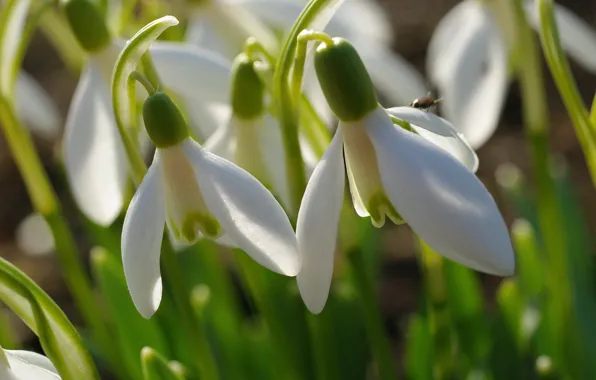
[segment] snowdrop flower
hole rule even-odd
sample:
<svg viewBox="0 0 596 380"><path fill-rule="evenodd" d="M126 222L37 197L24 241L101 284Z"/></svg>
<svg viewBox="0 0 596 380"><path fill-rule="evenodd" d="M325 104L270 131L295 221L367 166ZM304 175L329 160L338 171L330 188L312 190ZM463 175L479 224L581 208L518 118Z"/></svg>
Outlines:
<svg viewBox="0 0 596 380"><path fill-rule="evenodd" d="M121 212L127 182L127 167L124 150L117 128L111 100L110 89L112 69L125 42L110 37L101 15L94 5L85 0L71 0L64 4L67 17L73 31L82 45L90 54L72 100L66 122L63 150L67 176L77 204L90 220L102 226L110 225ZM162 81L169 90L179 96L187 110L191 124L206 126L199 137L205 138L223 122L219 106L229 101L227 85L230 72L230 63L218 55L188 45L163 42L153 44L150 50L154 63Z"/></svg>
<svg viewBox="0 0 596 380"><path fill-rule="evenodd" d="M392 35L390 24L385 15L368 0L347 0L340 5L331 19L312 27L352 41L359 51L371 75L375 85L392 104L407 104L414 98L427 93L423 77L410 63L391 50ZM256 19L272 30L278 30L285 34L289 32L307 2L300 0L208 0L209 7L223 11L250 15L250 25L257 24ZM212 17L212 13L204 12L191 23L189 28L188 41L232 57L239 53L243 43L251 34L253 28L245 27L243 36L230 32L230 19ZM328 120L325 116L327 110L323 107L324 99L313 72L307 67L304 87L317 111ZM262 44L270 38L263 37L263 24L253 36ZM245 19L236 18L234 22L246 23Z"/></svg>
<svg viewBox="0 0 596 380"><path fill-rule="evenodd" d="M510 43L505 37L510 31L507 25L500 26L497 22L495 9L489 3L475 0L465 0L453 8L441 21L435 30L428 49L427 68L431 81L436 84L443 99L442 109L446 117L456 125L475 149L481 147L492 135L496 129L505 98L508 82L508 63ZM596 34L586 23L561 6L555 5L555 15L562 43L569 54L588 70L596 73ZM528 19L534 28L538 28L538 12L532 1L528 1L525 8Z"/></svg>
<svg viewBox="0 0 596 380"><path fill-rule="evenodd" d="M159 261L164 225L168 227L174 237L188 243L192 243L202 236L239 247L245 251L257 262L275 272L290 276L296 275L301 267L295 234L286 214L270 192L254 177L236 165L203 149L200 145L190 138L186 123L178 108L166 94L157 92L145 100L143 115L148 134L157 148L153 162L129 206L124 222L122 233L122 255L125 274L131 296L140 314L148 319L157 309L161 300L162 286Z"/></svg>
<svg viewBox="0 0 596 380"><path fill-rule="evenodd" d="M30 351L12 350L3 350L0 346L0 379L5 380L59 380L60 378L57 371L49 359L42 355Z"/></svg>
<svg viewBox="0 0 596 380"><path fill-rule="evenodd" d="M55 137L59 134L62 122L59 112L55 104L51 98L33 77L24 71L21 71L17 77L16 88L16 105L19 114L29 127L31 131L45 138L50 139Z"/></svg>
<svg viewBox="0 0 596 380"><path fill-rule="evenodd" d="M379 106L370 78L354 47L344 40L335 37L332 42L322 42L316 50L315 68L322 87L330 106L340 121L331 143L312 175L305 191L297 221L297 235L303 266L297 277L298 285L302 298L311 312L318 313L323 309L329 292L333 268L333 256L344 191L344 176L347 168L349 186L357 213L362 216L370 215L373 223L378 226L384 223L385 216L394 221L405 220L426 243L442 255L477 270L496 275L513 275L515 263L513 251L506 226L491 195L475 175L445 149L426 139L431 129L419 135L394 126L385 110ZM412 122L422 124L417 112L411 112ZM404 119L408 114L397 111Z"/></svg>
<svg viewBox="0 0 596 380"><path fill-rule="evenodd" d="M233 66L231 99L232 111L227 124L213 134L205 144L205 149L229 160L235 163L253 175L276 195L287 208L290 204L290 196L286 173L285 157L280 127L278 122L267 111L264 83L260 79L256 71L255 62L242 52L236 59ZM307 171L309 175L317 160L308 148L308 144L302 143L302 149Z"/></svg>

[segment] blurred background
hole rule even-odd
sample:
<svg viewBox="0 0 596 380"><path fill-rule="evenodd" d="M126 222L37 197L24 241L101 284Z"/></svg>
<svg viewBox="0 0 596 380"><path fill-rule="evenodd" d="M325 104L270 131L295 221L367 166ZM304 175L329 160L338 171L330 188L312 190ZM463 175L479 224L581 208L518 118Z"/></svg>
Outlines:
<svg viewBox="0 0 596 380"><path fill-rule="evenodd" d="M35 255L23 252L22 244L17 244L21 222L32 213L32 207L25 188L7 147L4 137L0 135L0 226L0 254L32 277L63 309L75 324L80 321L61 278L59 266L52 252ZM407 317L418 309L422 284L420 269L416 258L417 246L408 227L388 223L383 229L383 262L378 290L383 314L397 361L403 361ZM519 214L499 191L495 175L504 164L513 163L527 175L531 185L531 171L527 145L523 135L521 101L518 84L512 82L496 134L478 152L480 163L478 174L495 197L509 226ZM551 124L551 151L564 158L573 187L573 196L578 199L583 215L588 221L587 228L591 237L596 231L596 191L592 185L576 135L546 66L543 61ZM458 2L451 0L379 0L392 21L395 35L394 49L413 64L424 74L426 49L434 28L444 15ZM77 81L69 72L44 36L38 32L35 36L24 60L24 69L34 77L53 98L60 110L62 117L66 115ZM63 200L66 213L84 252L89 252L91 245L84 237L81 217L73 204L60 168L56 160L59 138L37 135L35 141L55 187ZM563 5L596 28L596 0L557 0ZM585 103L590 104L596 90L596 78L571 61L573 71ZM480 274L485 303L489 314L494 309L495 292L502 279ZM36 347L35 336L7 312L7 317L13 319L16 338L30 347ZM42 228L36 238L45 240Z"/></svg>

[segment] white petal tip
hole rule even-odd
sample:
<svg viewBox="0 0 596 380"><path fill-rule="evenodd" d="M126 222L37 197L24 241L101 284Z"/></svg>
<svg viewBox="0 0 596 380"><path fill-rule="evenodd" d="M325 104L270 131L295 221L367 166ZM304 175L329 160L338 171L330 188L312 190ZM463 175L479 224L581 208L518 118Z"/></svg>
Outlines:
<svg viewBox="0 0 596 380"><path fill-rule="evenodd" d="M279 273L287 276L292 277L297 276L300 271L302 267L302 263L297 254L285 262L278 264Z"/></svg>
<svg viewBox="0 0 596 380"><path fill-rule="evenodd" d="M317 315L321 313L325 306L328 298L329 289L324 290L324 287L315 287L310 283L301 280L299 275L297 278L298 286L302 299L305 305L311 314Z"/></svg>
<svg viewBox="0 0 596 380"><path fill-rule="evenodd" d="M146 294L150 297L141 300L135 301L135 305L137 309L143 318L147 319L151 318L158 309L160 305L162 296L162 282L160 278L154 285L152 290Z"/></svg>

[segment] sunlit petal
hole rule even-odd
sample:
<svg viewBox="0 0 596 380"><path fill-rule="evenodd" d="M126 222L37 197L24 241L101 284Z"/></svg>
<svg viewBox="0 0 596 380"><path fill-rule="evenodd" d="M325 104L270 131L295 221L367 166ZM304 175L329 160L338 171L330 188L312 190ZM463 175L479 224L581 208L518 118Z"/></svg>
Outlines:
<svg viewBox="0 0 596 380"><path fill-rule="evenodd" d="M508 53L498 27L489 11L485 11L481 14L483 18L482 27L477 30L454 61L449 76L445 76L439 84L441 95L444 99L441 105L447 119L451 121L465 137L471 146L476 149L483 145L493 134L497 126L504 102L508 81L507 65Z"/></svg>
<svg viewBox="0 0 596 380"><path fill-rule="evenodd" d="M61 379L52 363L44 356L33 352L23 351L17 351L7 350L5 351L10 367L9 371L4 373L4 371L0 368L0 375L2 379L11 380L54 380Z"/></svg>
<svg viewBox="0 0 596 380"><path fill-rule="evenodd" d="M221 114L215 106L228 103L230 98L229 89L229 84L231 72L231 63L216 53L187 44L181 43L162 43L153 43L150 50L157 70L165 86L179 96L188 114L194 132L204 139L210 136L216 129L222 125Z"/></svg>
<svg viewBox="0 0 596 380"><path fill-rule="evenodd" d="M554 4L554 12L556 23L558 28L560 41L564 49L579 63L587 69L596 73L596 31L587 23L581 18L561 5ZM539 30L539 20L538 9L534 2L529 2L525 5L529 21L535 29Z"/></svg>
<svg viewBox="0 0 596 380"><path fill-rule="evenodd" d="M439 146L449 152L469 169L474 172L478 169L479 161L475 152L456 129L450 122L431 113L422 111L411 107L397 107L386 109L388 113L400 119L410 122L413 129L421 136Z"/></svg>
<svg viewBox="0 0 596 380"><path fill-rule="evenodd" d="M16 96L16 104L19 114L28 125L33 132L42 136L50 139L55 137L59 134L62 122L58 109L50 97L34 78L22 70L18 76L15 92Z"/></svg>
<svg viewBox="0 0 596 380"><path fill-rule="evenodd" d="M288 208L290 204L290 194L287 180L285 156L284 151L281 130L278 122L270 115L266 115L263 120L262 128L258 129L258 138L265 166L266 166L273 190L280 198L283 204Z"/></svg>
<svg viewBox="0 0 596 380"><path fill-rule="evenodd" d="M440 254L479 271L497 275L508 276L514 274L515 260L507 228L491 195L477 177L452 156L440 148L417 135L399 128L394 128L384 111L380 110L370 115L366 124L369 135L375 147L383 183L386 193L397 210L417 234L430 246Z"/></svg>
<svg viewBox="0 0 596 380"><path fill-rule="evenodd" d="M74 95L66 121L63 151L67 177L71 186L74 197L80 209L94 222L103 226L111 224L119 214L122 207L127 175L127 169L123 146L116 126L107 84L102 80L99 68L91 58L88 67L83 73Z"/></svg>
<svg viewBox="0 0 596 380"><path fill-rule="evenodd" d="M54 374L58 374L57 370L53 364L46 356L39 354L35 352L22 350L5 350L8 359L11 364L11 368L13 366L13 362L17 360L38 367Z"/></svg>
<svg viewBox="0 0 596 380"><path fill-rule="evenodd" d="M165 223L165 196L159 150L157 151L152 164L137 191L130 204L123 224L121 245L123 265L128 288L136 308L143 317L148 318L152 316L158 308L161 301L162 289L162 283L160 271L160 253Z"/></svg>
<svg viewBox="0 0 596 380"><path fill-rule="evenodd" d="M273 196L257 179L241 168L226 160L206 151L193 141L188 139L182 143L184 150L193 163L199 186L207 206L231 240L244 250L257 262L273 271L290 276L296 275L302 266L298 252L295 234L285 212Z"/></svg>
<svg viewBox="0 0 596 380"><path fill-rule="evenodd" d="M427 57L427 71L432 81L435 82L440 81L442 76L449 73L453 64L453 60L460 54L462 48L467 45L469 40L481 26L482 22L481 17L481 9L482 5L475 1L466 0L461 2L456 5L444 16L436 27L429 43Z"/></svg>
<svg viewBox="0 0 596 380"><path fill-rule="evenodd" d="M237 143L235 132L231 117L228 122L220 128L214 132L204 144L205 149L215 154L233 162Z"/></svg>
<svg viewBox="0 0 596 380"><path fill-rule="evenodd" d="M300 252L302 256L302 269L297 277L298 287L304 303L311 312L316 314L321 312L324 307L328 297L333 273L334 254L340 215L344 197L345 175L343 152L342 129L339 127L331 143L311 176L303 197L297 221L297 235Z"/></svg>
<svg viewBox="0 0 596 380"><path fill-rule="evenodd" d="M359 54L364 62L374 84L385 97L393 104L408 104L414 99L418 97L425 96L427 92L424 80L422 76L412 65L399 55L392 52L389 48L376 44L368 43L366 44L355 44Z"/></svg>

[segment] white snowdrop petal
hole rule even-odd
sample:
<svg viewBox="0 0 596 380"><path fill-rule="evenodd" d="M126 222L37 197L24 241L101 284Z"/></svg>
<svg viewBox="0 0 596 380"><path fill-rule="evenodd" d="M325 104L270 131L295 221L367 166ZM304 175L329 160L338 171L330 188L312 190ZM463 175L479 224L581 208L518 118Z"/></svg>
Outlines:
<svg viewBox="0 0 596 380"><path fill-rule="evenodd" d="M203 145L206 150L215 154L228 160L233 160L237 143L236 140L236 135L232 123L232 119L230 118L227 123L214 132Z"/></svg>
<svg viewBox="0 0 596 380"><path fill-rule="evenodd" d="M289 220L283 209L270 192L254 177L244 170L230 162L205 150L192 140L188 138L182 145L187 156L192 161L200 190L210 212L217 219L226 235L240 248L247 252L254 260L271 270L284 275L295 276L301 268L301 262L297 247L296 237Z"/></svg>
<svg viewBox="0 0 596 380"><path fill-rule="evenodd" d="M11 363L11 367L13 366L13 362L17 361L23 362L55 374L57 375L58 373L55 367L51 361L45 356L32 351L18 350L5 350L9 363Z"/></svg>
<svg viewBox="0 0 596 380"><path fill-rule="evenodd" d="M66 121L63 151L67 177L71 186L77 204L87 217L99 225L106 226L112 223L121 211L126 183L127 171L124 149L116 125L108 88L101 76L100 69L91 58L88 66L82 75L74 95Z"/></svg>
<svg viewBox="0 0 596 380"><path fill-rule="evenodd" d="M393 42L393 29L387 12L380 5L377 1L359 0L349 0L344 2L333 18L348 25L352 32L350 37L354 39L359 36L364 39L378 43L384 46L390 46Z"/></svg>
<svg viewBox="0 0 596 380"><path fill-rule="evenodd" d="M28 125L31 131L44 137L50 139L55 138L59 134L62 122L58 109L50 97L34 78L22 70L18 76L16 87L16 104L19 114Z"/></svg>
<svg viewBox="0 0 596 380"><path fill-rule="evenodd" d="M444 16L436 27L429 43L427 57L427 71L431 80L435 82L439 81L443 74L448 73L452 65L452 61L458 56L461 49L474 34L474 33L481 25L480 13L481 5L477 1L471 0L465 0L456 5Z"/></svg>
<svg viewBox="0 0 596 380"><path fill-rule="evenodd" d="M317 314L321 312L327 300L332 280L337 233L344 196L345 177L342 130L340 126L320 162L315 168L307 186L298 215L297 226L297 233L298 243L303 262L302 269L297 277L298 287L304 303L311 312Z"/></svg>
<svg viewBox="0 0 596 380"><path fill-rule="evenodd" d="M441 92L443 99L442 106L446 116L458 129L465 137L472 148L476 149L483 145L492 135L497 127L504 102L508 81L507 65L508 55L503 39L494 20L490 14L484 11L482 28L476 31L454 63L450 76L443 81Z"/></svg>
<svg viewBox="0 0 596 380"><path fill-rule="evenodd" d="M160 271L160 255L165 223L165 193L162 172L160 153L158 150L149 169L130 204L123 224L121 245L123 265L128 288L136 308L143 317L148 318L152 316L158 308L161 301L162 291L162 283Z"/></svg>
<svg viewBox="0 0 596 380"><path fill-rule="evenodd" d="M11 380L54 380L61 379L51 362L43 356L32 352L22 351L14 351L7 350L5 351L11 369L7 372L9 377L2 377L2 379ZM0 374L2 374L1 369Z"/></svg>
<svg viewBox="0 0 596 380"><path fill-rule="evenodd" d="M289 207L291 202L286 171L286 163L282 138L281 131L279 124L270 114L264 116L262 127L257 130L259 142L265 165L274 191L279 197L284 206Z"/></svg>
<svg viewBox="0 0 596 380"><path fill-rule="evenodd" d="M566 51L580 64L592 72L596 72L596 31L582 19L566 8L558 4L554 4L554 11L556 24L559 32L559 36L561 44ZM528 2L526 5L526 11L529 21L535 29L539 30L539 16L536 2Z"/></svg>
<svg viewBox="0 0 596 380"><path fill-rule="evenodd" d="M424 80L422 76L412 65L399 55L392 52L389 48L368 42L367 44L355 44L376 88L394 104L408 104L414 99L418 97L425 96L427 92Z"/></svg>
<svg viewBox="0 0 596 380"><path fill-rule="evenodd" d="M506 226L492 197L479 179L452 156L435 145L412 133L399 128L394 128L384 110L378 110L368 117L366 125L370 137L375 148L382 180L386 193L396 209L418 235L430 246L439 253L451 259L480 271L497 275L508 276L514 274L515 258Z"/></svg>
<svg viewBox="0 0 596 380"><path fill-rule="evenodd" d="M422 111L411 107L395 107L386 110L393 116L408 122L419 135L449 152L470 170L474 172L478 169L479 161L476 154L463 137L450 122L431 113Z"/></svg>
<svg viewBox="0 0 596 380"><path fill-rule="evenodd" d="M150 50L156 68L165 86L181 98L189 117L189 121L193 130L200 138L204 139L208 137L222 124L221 115L215 106L228 103L230 98L230 88L229 84L231 72L231 63L219 54L184 43L171 43L155 42Z"/></svg>

